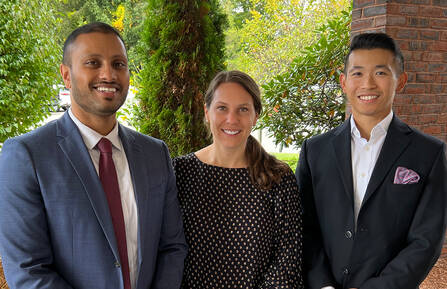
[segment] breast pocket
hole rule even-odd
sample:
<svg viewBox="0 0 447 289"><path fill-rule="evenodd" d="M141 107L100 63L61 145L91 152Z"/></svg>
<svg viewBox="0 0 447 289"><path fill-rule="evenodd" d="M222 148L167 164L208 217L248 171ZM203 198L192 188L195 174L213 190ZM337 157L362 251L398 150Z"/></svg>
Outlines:
<svg viewBox="0 0 447 289"><path fill-rule="evenodd" d="M395 204L399 207L404 206L408 206L413 207L411 206L417 205L422 191L423 185L422 183L415 183L413 184L392 184L389 191L388 197L392 199Z"/></svg>
<svg viewBox="0 0 447 289"><path fill-rule="evenodd" d="M415 212L419 203L420 198L423 191L423 183L416 183L414 184L393 184L388 192L387 197L391 201L393 205L390 209L393 210L396 217L396 226L401 227L405 227L410 226L412 220Z"/></svg>

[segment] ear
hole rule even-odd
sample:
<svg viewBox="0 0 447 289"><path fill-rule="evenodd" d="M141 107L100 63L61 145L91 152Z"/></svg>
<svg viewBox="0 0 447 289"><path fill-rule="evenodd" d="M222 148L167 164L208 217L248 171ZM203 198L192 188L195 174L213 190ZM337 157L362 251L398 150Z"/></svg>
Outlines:
<svg viewBox="0 0 447 289"><path fill-rule="evenodd" d="M345 86L346 77L344 73L341 73L339 77L339 81L342 89L344 93L346 93L345 90L346 84Z"/></svg>
<svg viewBox="0 0 447 289"><path fill-rule="evenodd" d="M396 92L398 93L402 91L404 87L407 82L408 78L408 75L404 72L402 72L398 78L398 83L396 88Z"/></svg>
<svg viewBox="0 0 447 289"><path fill-rule="evenodd" d="M257 112L254 120L253 125L254 126L255 126L257 122L258 118L259 120L259 115Z"/></svg>
<svg viewBox="0 0 447 289"><path fill-rule="evenodd" d="M204 106L204 111L206 122L209 123L208 109L207 108L205 103Z"/></svg>
<svg viewBox="0 0 447 289"><path fill-rule="evenodd" d="M64 82L66 88L70 89L71 87L70 69L70 67L64 64L60 64L60 73Z"/></svg>

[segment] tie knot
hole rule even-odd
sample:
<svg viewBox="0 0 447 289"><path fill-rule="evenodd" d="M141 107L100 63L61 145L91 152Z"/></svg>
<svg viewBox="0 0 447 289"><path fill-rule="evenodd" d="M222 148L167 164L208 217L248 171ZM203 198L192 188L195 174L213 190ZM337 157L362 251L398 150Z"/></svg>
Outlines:
<svg viewBox="0 0 447 289"><path fill-rule="evenodd" d="M101 153L112 153L112 143L106 138L101 138L97 145L98 148Z"/></svg>

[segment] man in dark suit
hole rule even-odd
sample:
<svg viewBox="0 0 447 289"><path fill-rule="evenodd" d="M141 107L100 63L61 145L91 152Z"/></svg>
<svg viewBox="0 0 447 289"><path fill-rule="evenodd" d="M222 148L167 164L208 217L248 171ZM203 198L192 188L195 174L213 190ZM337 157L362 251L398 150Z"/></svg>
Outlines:
<svg viewBox="0 0 447 289"><path fill-rule="evenodd" d="M345 69L340 78L341 86L352 107L352 116L340 126L324 134L312 138L304 142L296 174L304 204L304 247L307 288L417 289L439 257L444 238L446 223L447 174L444 143L410 127L397 118L392 111L392 105L395 94L403 88L407 80L402 54L393 40L384 33L359 34L353 38L345 64Z"/></svg>
<svg viewBox="0 0 447 289"><path fill-rule="evenodd" d="M60 69L66 87L70 89L72 107L63 117L31 132L5 142L0 161L0 251L8 284L11 289L21 288L26 289L36 288L119 289L179 288L181 280L186 249L174 175L167 147L162 141L140 134L119 124L116 120L116 112L126 99L129 83L129 73L125 46L118 32L105 23L92 23L76 29L66 40L63 59Z"/></svg>

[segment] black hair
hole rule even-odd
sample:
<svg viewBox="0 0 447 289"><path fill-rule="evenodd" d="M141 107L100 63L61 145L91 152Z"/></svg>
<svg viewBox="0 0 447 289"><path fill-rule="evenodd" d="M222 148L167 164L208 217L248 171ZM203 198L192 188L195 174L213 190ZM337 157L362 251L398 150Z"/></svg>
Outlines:
<svg viewBox="0 0 447 289"><path fill-rule="evenodd" d="M360 49L365 49L369 50L378 48L387 50L393 53L398 71L400 75L404 70L404 58L399 48L394 39L389 36L385 33L363 33L355 36L352 40L350 46L349 51L345 58L344 65L344 74L346 71L350 54L355 50Z"/></svg>
<svg viewBox="0 0 447 289"><path fill-rule="evenodd" d="M116 29L109 25L105 23L101 22L93 22L82 26L72 31L65 41L63 48L63 56L62 63L66 65L71 65L70 53L69 50L71 44L76 40L79 35L97 32L107 34L114 34L120 39L124 46L125 46L124 40L122 38L120 34Z"/></svg>

